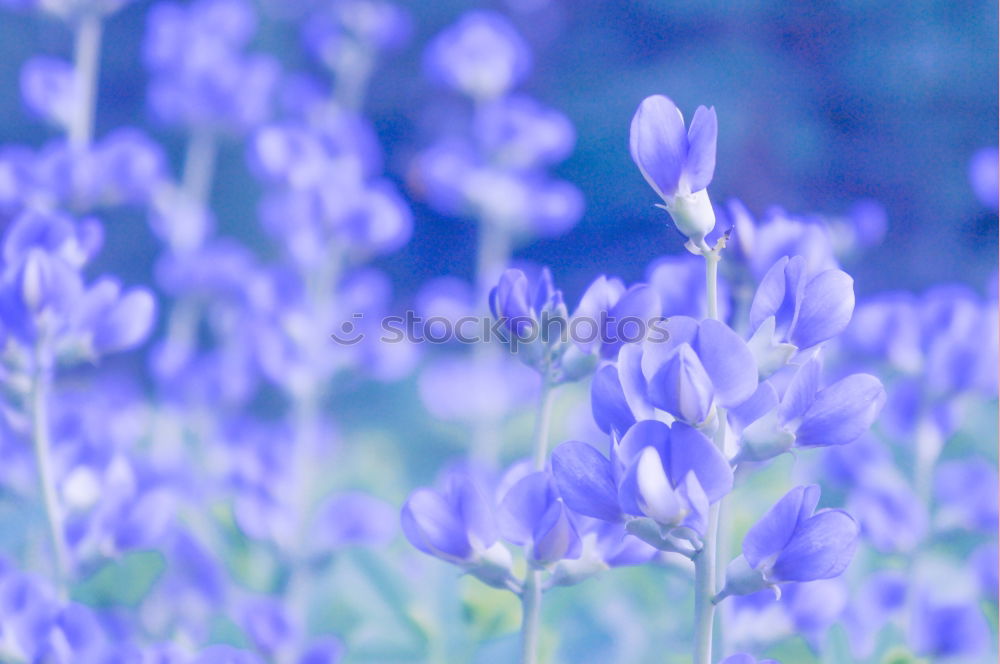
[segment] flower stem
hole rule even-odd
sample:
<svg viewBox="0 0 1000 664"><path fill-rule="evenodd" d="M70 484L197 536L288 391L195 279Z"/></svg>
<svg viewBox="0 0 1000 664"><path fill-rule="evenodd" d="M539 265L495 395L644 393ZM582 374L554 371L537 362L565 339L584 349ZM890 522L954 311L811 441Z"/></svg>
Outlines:
<svg viewBox="0 0 1000 664"><path fill-rule="evenodd" d="M529 567L524 580L521 593L522 611L521 642L521 664L535 664L537 660L537 647L542 597L542 572ZM533 462L536 470L544 470L546 463L549 432L554 391L553 387L547 376L543 376L543 380L539 397L537 414L533 439Z"/></svg>
<svg viewBox="0 0 1000 664"><path fill-rule="evenodd" d="M551 383L547 378L543 376L539 397L533 440L533 460L536 471L545 469L548 447L548 434L550 426L553 398L555 392Z"/></svg>
<svg viewBox="0 0 1000 664"><path fill-rule="evenodd" d="M478 243L476 261L476 293L477 303L485 303L491 288L495 285L509 258L511 251L509 234L498 224L488 219L480 219L478 225ZM481 461L487 464L496 464L500 451L501 442L499 434L500 426L500 416L476 418L473 428L473 454ZM472 360L479 367L488 366L497 356L499 349L494 344L479 343L474 347Z"/></svg>
<svg viewBox="0 0 1000 664"><path fill-rule="evenodd" d="M718 502L710 507L709 516L703 548L694 556L695 570L695 606L694 610L695 634L693 657L693 664L712 664L712 644L714 613L714 606L711 600L715 593L715 552L714 531L718 522Z"/></svg>
<svg viewBox="0 0 1000 664"><path fill-rule="evenodd" d="M195 129L189 137L186 150L182 176L182 189L193 201L203 205L207 203L211 191L214 174L217 149L215 136L210 130L202 129Z"/></svg>
<svg viewBox="0 0 1000 664"><path fill-rule="evenodd" d="M542 599L541 578L541 571L529 570L526 576L523 589L521 594L522 610L521 645L521 664L537 664L537 648L540 619L540 612Z"/></svg>
<svg viewBox="0 0 1000 664"><path fill-rule="evenodd" d="M703 254L706 262L706 293L708 318L719 320L717 298L718 266L721 259L721 255L718 249Z"/></svg>
<svg viewBox="0 0 1000 664"><path fill-rule="evenodd" d="M710 506L702 549L695 555L695 594L693 664L712 664L712 646L715 606L711 600L716 594L716 564L721 501ZM721 258L721 244L716 249L703 253L706 263L706 294L708 318L718 320L718 265ZM726 420L725 409L718 406L716 410L717 428L714 442L720 450L725 451Z"/></svg>
<svg viewBox="0 0 1000 664"><path fill-rule="evenodd" d="M74 72L74 82L76 94L76 103L69 125L69 143L76 148L87 148L92 140L102 28L100 15L95 12L86 12L79 19L75 27Z"/></svg>
<svg viewBox="0 0 1000 664"><path fill-rule="evenodd" d="M33 445L42 493L52 548L57 586L61 588L66 581L68 569L68 558L63 535L63 523L61 510L57 498L51 459L48 408L49 374L40 364L37 357L41 354L36 352L36 361L31 383L30 407Z"/></svg>

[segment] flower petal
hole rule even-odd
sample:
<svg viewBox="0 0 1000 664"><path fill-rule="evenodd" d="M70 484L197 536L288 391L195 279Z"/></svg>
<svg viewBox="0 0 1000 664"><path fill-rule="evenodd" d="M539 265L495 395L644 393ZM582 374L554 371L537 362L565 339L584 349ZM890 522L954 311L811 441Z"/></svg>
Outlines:
<svg viewBox="0 0 1000 664"><path fill-rule="evenodd" d="M620 435L635 423L635 418L626 400L617 369L612 365L605 365L599 369L592 380L591 389L591 404L594 421L603 432L608 434L615 433Z"/></svg>
<svg viewBox="0 0 1000 664"><path fill-rule="evenodd" d="M569 441L558 446L552 453L552 470L556 486L564 502L574 511L584 515L608 521L617 521L621 519L621 511L618 504L617 490L613 479L610 461L590 445L577 441Z"/></svg>
<svg viewBox="0 0 1000 664"><path fill-rule="evenodd" d="M853 313L855 302L853 279L844 271L832 269L819 273L806 285L796 323L790 334L790 341L801 349L810 348L839 334L846 329Z"/></svg>
<svg viewBox="0 0 1000 664"><path fill-rule="evenodd" d="M716 112L714 107L699 106L696 110L691 122L688 132L688 141L689 145L687 157L684 166L684 178L689 186L692 193L706 188L713 178L716 162L718 125Z"/></svg>
<svg viewBox="0 0 1000 664"><path fill-rule="evenodd" d="M630 128L630 154L649 185L664 199L672 198L676 194L680 177L688 155L688 140L682 114L675 104L665 96L655 95L643 99L633 117Z"/></svg>
<svg viewBox="0 0 1000 664"><path fill-rule="evenodd" d="M757 388L758 378L756 363L750 350L742 339L733 330L723 323L712 319L701 321L695 348L701 363L711 379L714 392L719 404L727 408L737 406L751 396Z"/></svg>
<svg viewBox="0 0 1000 664"><path fill-rule="evenodd" d="M681 486L688 474L693 473L709 502L714 503L731 491L733 484L733 471L722 452L700 431L680 422L675 422L670 430L670 436L664 461L668 471L668 475L674 486Z"/></svg>
<svg viewBox="0 0 1000 664"><path fill-rule="evenodd" d="M775 561L771 573L771 579L777 581L809 581L832 578L840 575L850 564L857 546L859 531L858 523L848 514L841 510L823 510L806 520L798 529Z"/></svg>
<svg viewBox="0 0 1000 664"><path fill-rule="evenodd" d="M805 413L796 433L796 445L804 447L847 444L856 440L867 431L885 404L886 393L880 381L875 377L868 374L853 374L820 391L812 404Z"/></svg>
<svg viewBox="0 0 1000 664"><path fill-rule="evenodd" d="M747 533L744 539L742 548L744 556L751 567L756 569L763 560L779 552L786 547L800 523L810 516L818 503L821 489L816 485L805 485L793 488L772 507Z"/></svg>

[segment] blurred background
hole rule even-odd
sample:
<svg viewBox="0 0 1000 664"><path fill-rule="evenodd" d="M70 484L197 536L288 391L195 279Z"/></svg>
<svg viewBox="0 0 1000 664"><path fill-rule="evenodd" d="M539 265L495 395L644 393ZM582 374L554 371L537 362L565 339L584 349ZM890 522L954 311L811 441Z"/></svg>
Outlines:
<svg viewBox="0 0 1000 664"><path fill-rule="evenodd" d="M585 202L583 218L566 233L515 246L514 258L549 266L571 304L601 272L639 282L657 256L683 253L682 241L628 155L629 122L640 100L651 94L668 94L690 119L697 105L715 106L719 120L718 161L710 192L717 206L738 198L759 218L775 205L797 215L847 216L858 202L875 201L885 210L887 229L883 242L843 261L860 297L890 290L923 291L953 281L995 299L998 229L995 205L979 199L970 182L970 160L984 147L995 150L998 134L997 6L989 0L830 1L606 0L397 0L412 18L405 43L380 55L361 111L377 131L387 178L399 188L413 214L412 239L370 262L390 278L394 310L412 306L429 279L448 275L476 279L477 223L426 203L414 161L454 125L467 129L472 103L427 81L423 52L429 41L471 8L496 9L512 22L533 51L534 69L519 89L567 116L577 133L575 151L550 172L580 188ZM94 212L106 225L105 246L87 270L156 288L160 310L151 342L141 350L68 372L68 384L98 376L127 383L144 429L127 441L143 460L162 440L186 433L200 445L175 448L183 477L228 455L260 472L260 493L287 491L300 470L280 467L296 426L325 449L318 483L323 491L362 490L384 502L378 525L390 532L370 549L346 546L309 589L318 597L312 626L345 641L349 662L512 662L520 610L514 599L417 552L395 531L399 509L410 492L468 453L478 429L493 427L504 463L528 450L537 377L512 360L470 390L452 369L477 369L467 348L419 348L412 356L352 357L323 364L313 358L340 353L326 338L343 311L322 311L328 301L307 302L288 328L290 352L268 366L244 327L246 307L209 299L205 319L222 310L219 339L193 333L205 354L233 350L233 364L253 377L230 411L214 406L215 387L244 378L225 362L197 366L175 392L157 385L151 349L173 333L168 322L183 298L168 293L154 267L165 251L141 205L115 205ZM689 577L673 569L649 566L616 570L547 596L548 648L566 662L687 661L678 645L690 639ZM181 126L160 125L149 108L143 42L152 1L137 0L104 20L94 136L100 139L119 127L139 126L167 150L170 174L181 174L191 135ZM40 53L73 60L73 34L66 24L41 12L0 11L0 145L43 146L63 133L29 113L17 92L24 62ZM266 188L251 170L247 139L221 136L209 203L220 235L249 247L262 266L299 267L259 219ZM235 490L220 481L221 492L192 507L219 532L202 543L225 566L226 581L257 599L275 596L286 571L281 549L248 529L227 505ZM72 590L74 601L136 615L146 589L160 588L167 607L180 608L168 569L186 557L143 547L104 561ZM304 72L326 82L331 75L303 45L303 18L319 0L254 0L260 22L247 51L275 56L285 72ZM734 532L743 532L806 470L787 454L750 480L734 514ZM995 391L973 409L945 455L979 454L975 463L995 481L997 425ZM563 388L556 406L551 442L594 435L586 383ZM797 636L766 651L787 664L852 661L847 633L838 625L825 652ZM303 426L282 363L315 369L321 386L311 416L323 426ZM204 620L204 643L249 644L252 631L226 605ZM0 540L14 541L42 520L0 494ZM949 534L950 572L964 567L982 532L962 538ZM858 574L871 568L905 569L904 556L859 555ZM897 630L880 637L878 661L916 662L892 656L906 639ZM997 622L995 594L983 614L989 622L981 661L992 661ZM995 507L995 489L983 481L975 500ZM824 507L846 503L843 489L824 490ZM908 464L913 456L909 432L895 451ZM278 299L273 308L297 314L299 303ZM492 420L472 411L496 398ZM243 272L229 277L243 296ZM984 529L993 544L994 513ZM746 629L755 639L765 620ZM204 406L212 426L201 432ZM379 300L361 286L359 299ZM925 576L946 578L935 566ZM426 377L439 366L438 383Z"/></svg>
<svg viewBox="0 0 1000 664"><path fill-rule="evenodd" d="M652 93L669 94L688 115L700 104L716 106L720 125L718 166L711 192L716 203L738 197L757 215L776 204L796 213L843 214L856 199L875 199L887 209L888 233L885 242L850 268L861 294L894 288L922 289L938 281L960 281L982 291L995 268L998 221L972 196L967 173L972 153L997 141L997 7L991 1L878 3L856 0L832 2L637 0L628 2L519 0L489 3L403 0L413 16L413 34L404 48L385 57L374 76L366 108L386 152L387 174L403 186L413 154L432 140L449 105L421 73L421 50L430 37L471 6L493 7L508 15L535 51L535 67L524 89L569 117L578 132L575 152L555 173L580 187L587 203L584 219L566 236L538 241L517 255L550 265L572 300L598 271L638 280L651 258L680 250L680 242L626 152L628 123L640 99ZM97 133L121 125L149 124L140 46L149 2L134 2L108 22L101 66ZM404 296L424 278L444 274L471 275L474 262L474 225L438 214L416 201L414 238L402 251L381 260ZM248 171L242 146L223 145L213 202L222 231L267 249L254 218L257 185ZM28 14L0 14L0 84L15 89L21 64L36 50L71 57L71 35L63 24ZM122 214L103 254L107 269L126 275L143 273L157 248L138 211ZM269 51L290 67L314 71L319 66L303 52L297 23L282 19L284 2L263 2L261 26L251 48ZM57 134L28 115L16 94L0 97L0 142L35 144ZM184 136L153 124L151 131L180 163Z"/></svg>

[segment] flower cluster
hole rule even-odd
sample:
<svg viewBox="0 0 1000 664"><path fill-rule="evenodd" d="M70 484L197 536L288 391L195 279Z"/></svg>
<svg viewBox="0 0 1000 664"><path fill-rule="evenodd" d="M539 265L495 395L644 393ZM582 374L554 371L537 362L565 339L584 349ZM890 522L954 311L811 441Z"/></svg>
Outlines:
<svg viewBox="0 0 1000 664"><path fill-rule="evenodd" d="M507 2L510 15L476 8L457 17L410 12L386 0L157 0L0 0L0 9L27 10L17 21L72 33L72 49L25 55L11 84L42 138L0 147L0 661L21 664L336 664L342 661L659 661L689 650L692 663L995 661L997 589L996 365L998 361L996 287L985 296L962 284L874 294L852 266L892 236L887 209L866 198L837 214L800 214L775 207L756 215L738 200L713 199L720 126L715 107L699 106L689 118L665 95L646 97L631 117L611 118L627 151L687 248L614 276L565 274L514 255L529 243L571 232L584 213L583 193L564 178L578 130L530 79L569 9L558 2ZM121 69L100 73L108 48L118 68L132 52L101 37L138 24L136 67L152 126L119 126L110 105ZM985 147L969 160L970 204L997 210L997 149ZM423 233L435 221L476 250L467 271ZM484 323L499 343L473 343L454 334L426 348L435 324ZM405 80L380 68L399 52L412 109L386 109L381 91ZM414 312L423 328L390 342L378 333ZM412 44L435 15L447 22L424 43ZM440 273L416 284L400 274ZM545 30L521 30L532 15Z"/></svg>

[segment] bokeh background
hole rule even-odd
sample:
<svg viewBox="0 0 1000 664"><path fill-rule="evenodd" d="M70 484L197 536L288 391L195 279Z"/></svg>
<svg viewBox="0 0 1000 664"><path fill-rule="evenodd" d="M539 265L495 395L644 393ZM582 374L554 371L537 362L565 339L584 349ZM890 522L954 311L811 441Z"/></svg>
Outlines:
<svg viewBox="0 0 1000 664"><path fill-rule="evenodd" d="M384 59L375 75L366 107L386 151L388 175L403 184L413 153L430 142L449 104L421 74L421 50L429 38L471 6L498 8L510 17L535 51L535 68L524 89L569 116L578 133L577 149L555 172L580 187L586 199L586 216L569 234L522 248L517 255L550 265L572 299L599 270L638 280L651 258L677 248L677 238L626 153L628 122L639 101L650 93L667 93L690 114L698 104L715 105L720 121L718 168L712 190L715 201L739 197L758 215L774 204L798 213L843 214L856 199L875 199L887 209L888 239L851 269L861 294L894 288L920 289L941 281L960 281L982 291L993 273L997 249L997 219L977 202L968 184L968 163L975 150L997 141L997 6L988 0L957 2L918 0L903 3L682 0L625 2L521 0L480 3L457 0L403 0L415 19L408 46ZM101 66L97 131L148 121L140 43L149 2L135 2L108 22ZM475 228L467 222L443 217L417 202L414 238L403 251L382 260L404 295L423 279L445 273L472 274ZM6 90L16 89L20 65L36 50L71 57L71 34L60 22L6 12L0 15L0 81ZM213 202L223 233L235 234L267 251L255 220L255 189L241 146L224 145ZM104 256L109 269L125 275L143 273L157 250L153 239L136 211L119 219ZM303 51L296 23L282 20L281 0L268 0L254 45L298 69L318 67ZM15 94L0 97L0 142L37 144L54 133L28 114ZM184 136L154 126L153 133L180 163Z"/></svg>
<svg viewBox="0 0 1000 664"><path fill-rule="evenodd" d="M422 70L422 51L431 38L473 6L498 9L514 23L534 51L534 70L522 89L567 115L577 130L576 150L552 172L580 187L587 205L582 221L566 234L516 248L516 258L550 266L569 303L601 272L639 281L656 256L681 253L681 241L627 154L629 120L640 100L653 93L669 94L689 117L698 104L713 105L719 114L718 167L710 190L715 203L738 197L758 216L776 204L796 213L846 214L857 201L875 200L887 211L886 240L843 267L854 277L858 296L897 289L921 292L935 284L959 281L985 296L996 288L997 216L977 199L969 182L969 161L978 149L997 145L998 9L992 0L940 1L634 0L511 0L479 3L460 0L398 0L413 16L413 33L404 48L381 57L362 111L373 123L385 154L386 175L406 194L413 190L413 158L438 137L466 102L429 84ZM316 620L348 643L351 662L428 661L432 637L442 642L437 661L510 662L520 610L514 597L484 587L435 561L413 564L415 553L399 535L385 551L346 554L317 588L329 600ZM332 489L363 489L398 507L406 495L470 449L467 427L429 417L414 375L391 384L340 375L324 406L337 423L337 455L328 483ZM546 598L552 629L571 636L558 644L561 661L664 661L686 661L676 644L689 640L691 624L666 615L666 605L687 607L690 578L672 571L650 567L618 570ZM183 130L157 125L147 107L142 43L150 1L135 1L106 21L99 82L96 137L122 126L141 126L166 148L173 173L180 173L187 136ZM446 274L474 278L477 225L470 220L441 215L415 196L408 196L414 215L413 237L403 248L374 262L391 277L397 309L410 305L422 283ZM35 53L72 57L73 38L63 23L37 14L0 11L0 143L38 146L61 135L28 113L17 92L21 66ZM257 220L262 186L249 170L245 143L222 141L210 200L220 235L236 237L267 262L282 254ZM127 284L153 284L152 267L163 250L141 208L119 207L98 212L107 225L106 242L91 271L116 274ZM166 568L157 555L141 552L110 564L75 593L75 598L97 605L132 607ZM261 23L249 50L272 53L288 68L329 76L303 48L299 25L286 17L291 0L257 0ZM785 491L795 463L785 456L745 489L754 498L737 517L736 530L744 530ZM996 404L993 400L976 411L952 453L978 450L995 470ZM561 397L551 441L565 440L586 416L587 387L572 386ZM240 584L267 555L238 534L228 533L227 564ZM533 416L527 407L504 424L505 462L527 451ZM151 383L144 350L107 361L101 366ZM801 638L768 652L788 664L819 661ZM253 417L278 419L284 403L267 392L252 403ZM245 643L235 624L221 620L210 627L213 642ZM851 662L843 631L837 631L825 662ZM996 634L996 616L991 604L990 629Z"/></svg>

